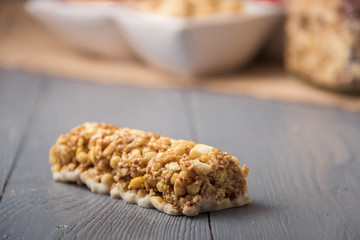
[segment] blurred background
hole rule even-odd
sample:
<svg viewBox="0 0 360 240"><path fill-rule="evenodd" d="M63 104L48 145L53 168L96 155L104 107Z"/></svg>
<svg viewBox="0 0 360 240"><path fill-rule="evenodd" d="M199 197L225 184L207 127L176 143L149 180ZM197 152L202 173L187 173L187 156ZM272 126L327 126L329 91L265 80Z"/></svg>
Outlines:
<svg viewBox="0 0 360 240"><path fill-rule="evenodd" d="M300 102L341 108L353 111L360 111L360 101L357 95L360 89L359 40L359 4L354 1L334 1L330 4L324 0L314 1L254 0L247 1L229 0L97 0L51 0L7 1L1 0L0 5L0 68L21 70L108 84L117 84L155 88L193 88L219 92L244 95L287 102Z"/></svg>

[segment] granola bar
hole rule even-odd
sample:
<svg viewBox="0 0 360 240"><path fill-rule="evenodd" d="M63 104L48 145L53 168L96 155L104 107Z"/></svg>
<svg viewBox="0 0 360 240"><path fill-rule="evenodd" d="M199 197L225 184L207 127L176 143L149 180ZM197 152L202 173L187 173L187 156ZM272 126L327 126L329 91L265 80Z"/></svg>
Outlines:
<svg viewBox="0 0 360 240"><path fill-rule="evenodd" d="M289 3L289 15L286 28L287 38L286 63L288 70L307 79L316 84L325 87L343 91L360 92L360 1L356 0L319 0L315 1L309 0L291 0Z"/></svg>
<svg viewBox="0 0 360 240"><path fill-rule="evenodd" d="M246 177L249 171L247 166L240 167L237 158L227 153L206 145L183 140L173 140L168 137L129 128L121 128L105 123L86 123L73 129L65 135L61 135L54 146L50 148L49 160L52 165L51 169L55 180L65 182L74 182L87 185L95 193L109 194L114 198L120 198L129 203L136 203L140 206L150 208L154 207L160 211L174 215L185 215L192 216L204 212L245 205L251 201L247 193Z"/></svg>

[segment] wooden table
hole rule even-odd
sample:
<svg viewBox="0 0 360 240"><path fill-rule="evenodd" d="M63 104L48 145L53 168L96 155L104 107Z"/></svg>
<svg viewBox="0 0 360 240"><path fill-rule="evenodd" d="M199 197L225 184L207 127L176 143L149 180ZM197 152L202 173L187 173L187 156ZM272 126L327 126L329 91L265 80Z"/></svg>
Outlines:
<svg viewBox="0 0 360 240"><path fill-rule="evenodd" d="M264 101L246 97L218 94L195 90L161 90L87 83L20 72L0 70L0 184L3 194L0 204L0 239L216 239L360 239L360 114L304 105ZM214 146L238 156L241 164L246 163L250 169L248 184L252 203L244 207L203 214L196 217L172 216L150 209L142 208L107 196L94 194L84 187L53 182L48 161L48 150L60 134L86 121L106 121L117 125L131 127L166 135L175 138L189 139Z"/></svg>

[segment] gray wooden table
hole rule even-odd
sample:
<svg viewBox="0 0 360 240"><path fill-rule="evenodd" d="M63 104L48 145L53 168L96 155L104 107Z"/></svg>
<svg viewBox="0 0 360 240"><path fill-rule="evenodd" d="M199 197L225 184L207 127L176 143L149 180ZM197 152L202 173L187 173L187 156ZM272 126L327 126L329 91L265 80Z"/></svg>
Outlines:
<svg viewBox="0 0 360 240"><path fill-rule="evenodd" d="M0 201L0 239L227 239L360 239L360 114L331 109L295 104L268 102L240 96L224 95L193 90L151 90L139 88L93 84L20 72L0 70L0 185L2 197ZM52 180L47 152L58 136L84 121L104 121L118 125L146 130L176 138L188 139L208 144L238 156L242 165L246 163L250 169L248 185L252 203L244 207L203 214L196 217L170 216L152 209L147 209L105 196L91 193L88 189L71 184L56 183Z"/></svg>

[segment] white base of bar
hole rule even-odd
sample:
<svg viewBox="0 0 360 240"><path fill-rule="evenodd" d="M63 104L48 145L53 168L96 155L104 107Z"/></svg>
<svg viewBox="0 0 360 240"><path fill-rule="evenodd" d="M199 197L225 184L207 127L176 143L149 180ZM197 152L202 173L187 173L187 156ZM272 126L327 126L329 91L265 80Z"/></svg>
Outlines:
<svg viewBox="0 0 360 240"><path fill-rule="evenodd" d="M91 178L85 172L80 174L80 178L81 182L85 184L92 192L102 194L106 194L108 195L110 191L110 187L102 183L100 183L95 180Z"/></svg>
<svg viewBox="0 0 360 240"><path fill-rule="evenodd" d="M64 182L74 182L80 184L84 183L93 193L110 194L112 198L120 198L129 203L136 204L142 207L149 208L155 208L160 211L172 215L181 215L194 216L204 212L214 211L246 205L251 201L247 193L244 194L233 200L228 199L221 201L216 200L213 198L202 199L195 206L187 206L181 211L175 209L172 204L158 201L158 197L151 197L149 193L145 195L140 192L136 193L132 191L124 191L118 184L114 185L111 190L107 185L100 183L89 177L86 173L86 171L81 173L79 170L69 171L62 170L59 172L54 172L53 175L54 180Z"/></svg>
<svg viewBox="0 0 360 240"><path fill-rule="evenodd" d="M117 184L111 189L110 194L112 198L120 198L124 200L124 201L128 203L137 204L142 207L147 208L153 208L153 206L150 200L150 194L145 194L147 195L142 194L141 192L135 193L131 191L123 191L123 189Z"/></svg>
<svg viewBox="0 0 360 240"><path fill-rule="evenodd" d="M78 170L72 171L68 171L62 170L59 172L54 172L53 174L53 178L55 181L64 182L74 182L80 185L82 184L80 177L81 172Z"/></svg>
<svg viewBox="0 0 360 240"><path fill-rule="evenodd" d="M92 192L102 194L109 194L110 190L110 188L106 185L102 183L100 183L91 178L87 176L86 171L85 172L81 172L77 169L74 171L70 171L62 170L59 172L54 172L53 174L53 178L55 181L66 182L74 182L80 185L85 184Z"/></svg>
<svg viewBox="0 0 360 240"><path fill-rule="evenodd" d="M209 198L200 200L196 205L192 206L187 206L183 208L182 214L189 216L194 216L204 212L214 211L241 206L248 204L251 201L247 193L243 194L245 195L241 195L237 198L233 200L225 199L227 200L220 201L216 200L213 198Z"/></svg>

